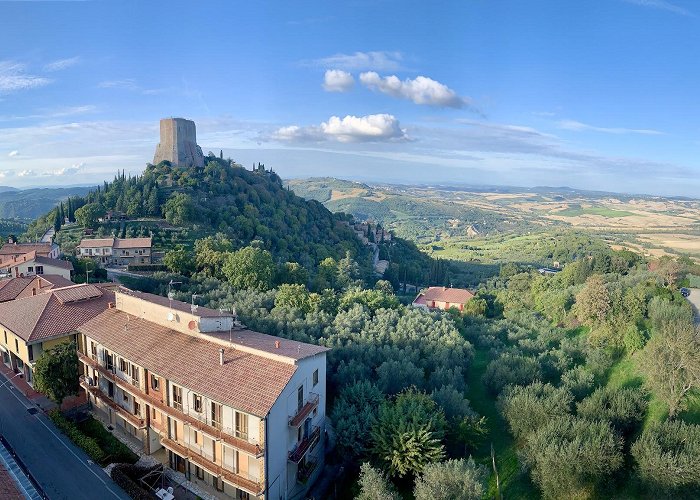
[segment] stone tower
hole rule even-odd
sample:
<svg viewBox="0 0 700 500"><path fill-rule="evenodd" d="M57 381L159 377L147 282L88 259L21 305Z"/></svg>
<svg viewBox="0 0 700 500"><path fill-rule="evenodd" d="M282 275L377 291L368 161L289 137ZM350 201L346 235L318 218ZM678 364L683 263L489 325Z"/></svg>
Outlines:
<svg viewBox="0 0 700 500"><path fill-rule="evenodd" d="M181 118L166 118L160 120L160 142L156 149L153 162L154 165L166 160L175 166L204 167L204 157L201 148L197 145L196 138L196 129L194 121Z"/></svg>

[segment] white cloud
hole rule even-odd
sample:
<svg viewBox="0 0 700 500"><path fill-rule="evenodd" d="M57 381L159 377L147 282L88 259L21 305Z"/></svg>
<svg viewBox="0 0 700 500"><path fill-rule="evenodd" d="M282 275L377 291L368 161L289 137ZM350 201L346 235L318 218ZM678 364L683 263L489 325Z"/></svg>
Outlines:
<svg viewBox="0 0 700 500"><path fill-rule="evenodd" d="M356 52L352 54L336 54L332 56L305 62L302 64L318 66L329 68L338 68L352 71L353 70L361 71L362 70L393 71L401 70L401 63L403 59L403 55L399 52L381 51L370 51L368 52Z"/></svg>
<svg viewBox="0 0 700 500"><path fill-rule="evenodd" d="M60 59L47 64L44 67L44 71L48 72L52 72L64 70L70 67L74 66L80 62L80 58L76 56L71 58Z"/></svg>
<svg viewBox="0 0 700 500"><path fill-rule="evenodd" d="M97 111L97 107L93 105L81 105L79 106L73 106L48 109L39 109L35 114L19 115L0 115L0 122L24 120L47 119L51 119L62 118L70 116L86 114Z"/></svg>
<svg viewBox="0 0 700 500"><path fill-rule="evenodd" d="M348 92L354 85L354 77L349 73L342 70L326 70L324 78L323 88L329 92Z"/></svg>
<svg viewBox="0 0 700 500"><path fill-rule="evenodd" d="M459 96L456 92L439 82L427 77L419 76L414 79L407 79L402 81L395 75L382 77L375 72L365 72L360 74L359 78L362 84L373 90L377 90L391 96L410 100L417 104L441 107L461 108L469 105L469 100Z"/></svg>
<svg viewBox="0 0 700 500"><path fill-rule="evenodd" d="M17 150L12 150L8 155L8 157L15 157L19 155L19 151Z"/></svg>
<svg viewBox="0 0 700 500"><path fill-rule="evenodd" d="M636 129L616 127L600 127L587 124L573 120L562 120L557 122L557 126L561 129L572 131L587 131L621 135L626 134L653 135L663 135L663 132L651 129Z"/></svg>
<svg viewBox="0 0 700 500"><path fill-rule="evenodd" d="M26 65L12 61L0 61L0 93L4 93L40 87L48 84L52 81L49 79L26 73Z"/></svg>
<svg viewBox="0 0 700 500"><path fill-rule="evenodd" d="M662 10L674 13L679 15L691 17L695 17L693 13L684 8L664 0L622 0L625 2L630 4Z"/></svg>
<svg viewBox="0 0 700 500"><path fill-rule="evenodd" d="M64 167L50 172L46 172L41 175L52 176L58 176L73 175L78 173L85 167L85 163L74 164L70 167Z"/></svg>
<svg viewBox="0 0 700 500"><path fill-rule="evenodd" d="M16 173L17 176L20 177L27 177L35 175L34 171L32 170L26 169L28 170L22 170Z"/></svg>
<svg viewBox="0 0 700 500"><path fill-rule="evenodd" d="M348 115L343 118L335 116L317 126L302 127L294 125L280 128L273 134L273 138L281 141L298 142L316 141L314 142L331 141L344 143L359 142L393 142L409 140L405 130L401 128L399 122L392 114L376 114L359 117Z"/></svg>
<svg viewBox="0 0 700 500"><path fill-rule="evenodd" d="M134 79L123 79L121 80L115 80L103 81L98 84L98 87L103 88L112 88L130 90L139 90L139 87Z"/></svg>

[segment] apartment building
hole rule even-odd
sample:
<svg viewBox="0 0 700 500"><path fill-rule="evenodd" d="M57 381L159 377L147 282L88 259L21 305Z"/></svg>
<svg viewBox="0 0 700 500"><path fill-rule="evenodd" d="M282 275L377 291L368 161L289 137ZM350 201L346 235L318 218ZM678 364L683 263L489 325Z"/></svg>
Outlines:
<svg viewBox="0 0 700 500"><path fill-rule="evenodd" d="M152 238L148 237L146 238L127 238L123 239L117 238L83 239L76 248L76 252L79 257L84 257L91 258L103 264L110 265L151 264L151 258Z"/></svg>
<svg viewBox="0 0 700 500"><path fill-rule="evenodd" d="M112 292L93 285L82 284L53 289L43 293L0 303L0 355L4 364L16 373L22 373L29 384L33 385L33 364L43 352L62 342L76 340L76 328L106 309L114 299Z"/></svg>
<svg viewBox="0 0 700 500"><path fill-rule="evenodd" d="M112 425L119 426L142 444L145 453L152 455L218 497L242 499L283 499L302 498L323 467L326 390L326 348L279 338L248 330L239 325L231 314L122 288L116 291L114 303L108 309L78 328L79 356L83 369L81 384L98 413Z"/></svg>
<svg viewBox="0 0 700 500"><path fill-rule="evenodd" d="M43 243L39 242L35 243L23 243L11 242L5 244L0 247L0 259L10 256L20 256L34 251L39 256L57 260L61 255L60 248L56 243Z"/></svg>

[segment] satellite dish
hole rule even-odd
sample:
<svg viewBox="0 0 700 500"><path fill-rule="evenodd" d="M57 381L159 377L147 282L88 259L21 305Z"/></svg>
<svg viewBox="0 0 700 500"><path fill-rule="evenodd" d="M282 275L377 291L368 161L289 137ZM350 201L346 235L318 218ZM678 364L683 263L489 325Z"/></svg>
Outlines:
<svg viewBox="0 0 700 500"><path fill-rule="evenodd" d="M188 328L191 330L195 330L197 324L195 320L190 320L188 324Z"/></svg>
<svg viewBox="0 0 700 500"><path fill-rule="evenodd" d="M176 316L172 313L174 312L169 312L167 317L168 321L174 321L175 317Z"/></svg>

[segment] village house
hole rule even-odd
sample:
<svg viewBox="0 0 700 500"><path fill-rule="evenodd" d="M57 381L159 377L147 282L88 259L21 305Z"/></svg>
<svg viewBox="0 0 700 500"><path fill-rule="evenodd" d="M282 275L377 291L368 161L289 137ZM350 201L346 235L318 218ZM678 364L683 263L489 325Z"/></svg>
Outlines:
<svg viewBox="0 0 700 500"><path fill-rule="evenodd" d="M53 259L57 259L61 256L60 247L54 243L23 243L11 242L3 245L0 249L0 260L9 257L17 257L35 251L37 256Z"/></svg>
<svg viewBox="0 0 700 500"><path fill-rule="evenodd" d="M22 373L29 385L33 385L33 365L42 353L60 343L75 340L77 327L104 311L113 300L113 293L93 285L82 284L53 289L48 292L0 303L0 355L4 364L16 373Z"/></svg>
<svg viewBox="0 0 700 500"><path fill-rule="evenodd" d="M117 265L122 266L132 264L148 264L152 263L151 256L152 238L147 237L145 238L127 238L123 239L117 238L83 239L76 248L76 254L80 257L91 258L104 265Z"/></svg>
<svg viewBox="0 0 700 500"><path fill-rule="evenodd" d="M230 314L158 296L120 288L108 308L78 328L79 358L82 364L81 384L101 420L121 429L140 442L144 452L158 459L213 495L242 499L302 499L323 467L326 390L326 348L271 336L246 329Z"/></svg>
<svg viewBox="0 0 700 500"><path fill-rule="evenodd" d="M430 287L421 291L412 304L415 307L419 307L429 309L436 309L447 310L453 307L457 308L459 311L463 311L465 304L474 297L473 293L465 289L441 287Z"/></svg>
<svg viewBox="0 0 700 500"><path fill-rule="evenodd" d="M75 285L71 281L56 275L44 275L42 276L36 276L8 278L0 280L0 303L14 300L20 298L29 297L43 293L56 288Z"/></svg>
<svg viewBox="0 0 700 500"><path fill-rule="evenodd" d="M18 256L5 256L5 258L0 258L0 276L24 277L45 275L44 274L60 276L69 281L73 270L73 265L69 261L45 257L38 255L36 249Z"/></svg>

